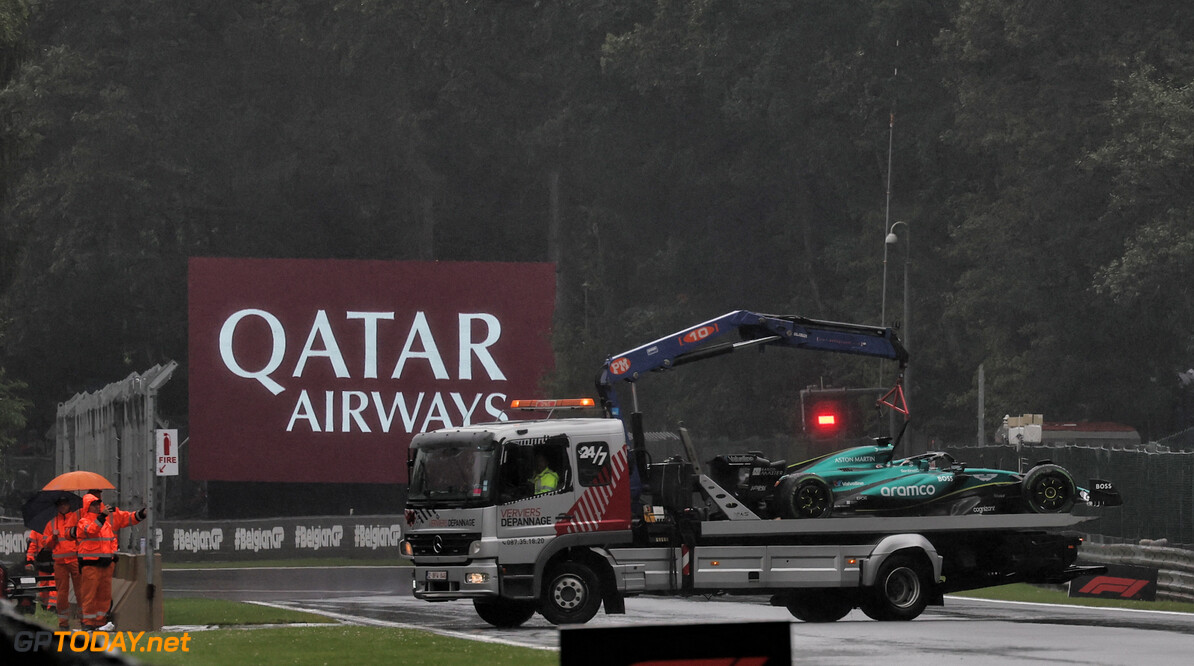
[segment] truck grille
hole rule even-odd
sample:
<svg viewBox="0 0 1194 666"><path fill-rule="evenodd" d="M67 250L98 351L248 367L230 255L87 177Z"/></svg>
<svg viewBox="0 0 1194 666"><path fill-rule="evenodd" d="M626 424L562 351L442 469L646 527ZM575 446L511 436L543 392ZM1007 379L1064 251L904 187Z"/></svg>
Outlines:
<svg viewBox="0 0 1194 666"><path fill-rule="evenodd" d="M481 538L480 533L408 533L406 537L412 547L414 556L462 556L468 554L468 549L471 543Z"/></svg>

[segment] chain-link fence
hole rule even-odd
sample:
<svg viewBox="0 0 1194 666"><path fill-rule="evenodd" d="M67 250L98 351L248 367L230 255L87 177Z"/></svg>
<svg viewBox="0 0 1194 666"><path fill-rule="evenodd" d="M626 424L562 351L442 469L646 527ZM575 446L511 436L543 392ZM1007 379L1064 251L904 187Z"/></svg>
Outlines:
<svg viewBox="0 0 1194 666"><path fill-rule="evenodd" d="M1099 508L1077 507L1074 512L1097 517L1081 525L1082 529L1111 541L1138 541L1142 539L1167 539L1170 544L1194 549L1194 451L1171 450L1164 446L1148 445L1136 448L1097 447L1059 443L1044 444L942 447L958 460L972 466L1018 470L1023 459L1023 470L1042 460L1050 460L1070 471L1078 484L1084 486L1096 478L1113 482L1124 498L1124 506Z"/></svg>

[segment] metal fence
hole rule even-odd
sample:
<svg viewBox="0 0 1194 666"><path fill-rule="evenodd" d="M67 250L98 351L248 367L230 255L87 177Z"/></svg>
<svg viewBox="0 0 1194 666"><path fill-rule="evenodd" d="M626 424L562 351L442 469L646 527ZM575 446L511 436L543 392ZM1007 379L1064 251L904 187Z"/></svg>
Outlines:
<svg viewBox="0 0 1194 666"><path fill-rule="evenodd" d="M1113 482L1124 498L1124 506L1094 509L1078 506L1074 512L1096 517L1082 525L1084 530L1112 541L1130 542L1163 539L1177 547L1194 548L1194 451L1178 451L1155 445L1132 448L1099 447L1060 443L1050 444L944 447L955 458L970 465L1015 470L1023 459L1025 469L1039 461L1049 460L1071 471L1079 485L1085 486L1093 477Z"/></svg>
<svg viewBox="0 0 1194 666"><path fill-rule="evenodd" d="M1139 545L1125 544L1105 544L1086 542L1081 547L1080 558L1083 563L1126 565L1157 569L1157 599L1164 600L1194 602L1194 551L1147 543Z"/></svg>
<svg viewBox="0 0 1194 666"><path fill-rule="evenodd" d="M79 470L97 472L117 487L104 493L105 503L131 509L154 505L149 490L153 484L154 431L157 427L156 408L156 393L169 379L177 365L172 361L164 366L158 365L141 374L133 373L123 380L110 384L95 392L78 394L58 406L56 428L56 474ZM122 531L122 546L130 549L135 540L144 536L143 528Z"/></svg>

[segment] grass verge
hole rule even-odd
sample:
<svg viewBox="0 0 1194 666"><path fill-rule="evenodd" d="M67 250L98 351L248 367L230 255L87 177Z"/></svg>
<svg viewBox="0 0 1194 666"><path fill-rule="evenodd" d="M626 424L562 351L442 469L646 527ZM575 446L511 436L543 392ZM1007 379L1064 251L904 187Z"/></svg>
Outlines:
<svg viewBox="0 0 1194 666"><path fill-rule="evenodd" d="M186 651L137 653L133 656L144 663L166 666L178 664L190 666L252 663L263 664L333 664L342 663L371 664L375 663L422 664L433 666L462 666L475 664L543 666L559 664L557 652L444 637L421 631L391 628L343 625L334 627L307 627L260 628L249 631L232 629L190 633Z"/></svg>
<svg viewBox="0 0 1194 666"><path fill-rule="evenodd" d="M306 612L253 604L204 598L165 599L165 616L167 625L207 625L226 626L334 622L323 616Z"/></svg>
<svg viewBox="0 0 1194 666"><path fill-rule="evenodd" d="M1194 604L1174 601L1155 601L1157 602L1076 597L1071 598L1064 589L1041 587L1023 583L1013 584L951 594L955 596L985 599L1073 605L1110 608L1126 608L1130 609L1194 613Z"/></svg>
<svg viewBox="0 0 1194 666"><path fill-rule="evenodd" d="M218 625L220 629L186 632L146 632L129 654L141 663L155 665L220 666L246 663L269 664L400 663L436 666L503 665L545 666L559 664L558 652L446 637L419 630L348 625L306 626L311 623L326 623L335 621L316 614L231 601L201 598L166 598L164 611L167 625ZM56 626L56 615L39 609L33 618L48 628ZM155 650L145 651L151 637L174 638L170 643L158 642ZM280 624L296 624L292 627L266 626ZM173 651L163 651L162 646L172 647Z"/></svg>

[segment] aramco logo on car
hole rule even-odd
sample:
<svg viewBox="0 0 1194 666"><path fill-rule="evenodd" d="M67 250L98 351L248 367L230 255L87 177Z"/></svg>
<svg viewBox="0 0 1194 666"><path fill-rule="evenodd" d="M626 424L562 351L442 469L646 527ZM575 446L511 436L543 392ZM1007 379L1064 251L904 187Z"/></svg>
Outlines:
<svg viewBox="0 0 1194 666"><path fill-rule="evenodd" d="M889 486L881 488L880 494L885 497L911 497L932 496L936 494L937 490L936 486L921 484L922 485L902 486Z"/></svg>

